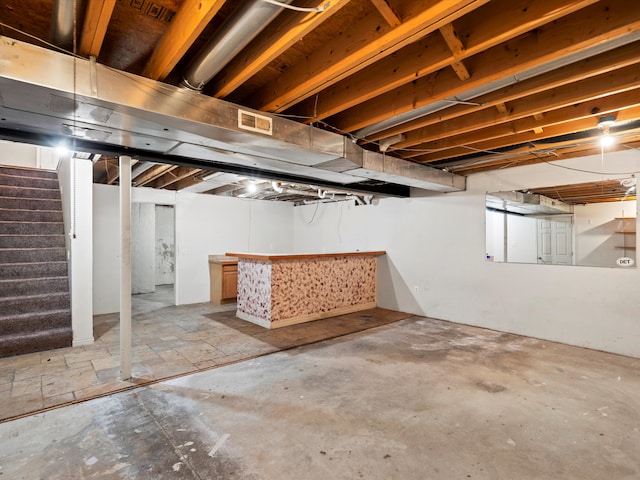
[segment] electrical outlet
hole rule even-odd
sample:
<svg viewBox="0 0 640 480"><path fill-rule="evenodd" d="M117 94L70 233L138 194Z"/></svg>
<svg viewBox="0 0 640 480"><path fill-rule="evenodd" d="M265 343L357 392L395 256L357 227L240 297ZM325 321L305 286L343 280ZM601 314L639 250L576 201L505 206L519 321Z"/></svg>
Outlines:
<svg viewBox="0 0 640 480"><path fill-rule="evenodd" d="M417 295L419 292L419 288L416 284L416 286L414 286L414 291Z"/></svg>

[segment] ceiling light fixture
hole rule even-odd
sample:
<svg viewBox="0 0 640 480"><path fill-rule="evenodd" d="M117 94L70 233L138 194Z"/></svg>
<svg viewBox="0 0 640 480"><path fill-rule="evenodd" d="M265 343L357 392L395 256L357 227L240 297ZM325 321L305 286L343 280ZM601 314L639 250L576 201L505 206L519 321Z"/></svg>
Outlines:
<svg viewBox="0 0 640 480"><path fill-rule="evenodd" d="M250 180L246 188L249 193L255 193L257 189L256 183L255 180Z"/></svg>
<svg viewBox="0 0 640 480"><path fill-rule="evenodd" d="M598 126L602 131L603 133L600 139L600 143L602 147L606 147L610 146L615 142L614 138L610 133L610 129L615 123L616 118L612 115L608 115L599 118L598 122Z"/></svg>

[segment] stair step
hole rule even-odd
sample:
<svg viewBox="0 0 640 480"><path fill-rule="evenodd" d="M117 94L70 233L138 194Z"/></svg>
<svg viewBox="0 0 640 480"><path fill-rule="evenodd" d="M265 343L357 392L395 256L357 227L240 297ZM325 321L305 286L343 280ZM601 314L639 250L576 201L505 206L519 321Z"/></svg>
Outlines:
<svg viewBox="0 0 640 480"><path fill-rule="evenodd" d="M0 264L13 263L28 263L37 262L60 261L66 261L66 249L63 247L53 247L51 248L24 248L0 249Z"/></svg>
<svg viewBox="0 0 640 480"><path fill-rule="evenodd" d="M0 264L0 278L7 279L15 279L20 278L24 279L31 278L50 277L67 276L67 262L63 261L57 261L55 262L44 262L22 263L18 263Z"/></svg>
<svg viewBox="0 0 640 480"><path fill-rule="evenodd" d="M49 235L8 235L0 234L0 249L9 248L9 249L18 248L40 248L63 247L65 246L65 238L63 234Z"/></svg>
<svg viewBox="0 0 640 480"><path fill-rule="evenodd" d="M35 168L24 167L10 166L0 166L0 173L7 175L11 175L25 177L44 178L53 179L57 179L58 176L56 171L52 170L48 170Z"/></svg>
<svg viewBox="0 0 640 480"><path fill-rule="evenodd" d="M21 235L38 234L42 235L51 234L64 234L64 222L28 222L24 221L20 222L16 221L4 221L0 220L0 234L11 235Z"/></svg>
<svg viewBox="0 0 640 480"><path fill-rule="evenodd" d="M62 207L61 200L49 199L26 198L4 197L0 197L0 208L7 209L36 210L60 210Z"/></svg>
<svg viewBox="0 0 640 480"><path fill-rule="evenodd" d="M73 335L71 327L53 329L26 334L18 334L5 336L0 338L0 357L5 357L41 351L68 347L72 346Z"/></svg>
<svg viewBox="0 0 640 480"><path fill-rule="evenodd" d="M45 199L59 199L61 198L59 189L43 188L37 188L18 186L0 184L0 197L24 198Z"/></svg>
<svg viewBox="0 0 640 480"><path fill-rule="evenodd" d="M12 297L0 298L0 311L5 315L17 315L31 313L43 312L41 311L70 309L70 297L68 292L58 292L60 293L37 294Z"/></svg>
<svg viewBox="0 0 640 480"><path fill-rule="evenodd" d="M63 222L62 210L38 210L16 209L6 209L0 208L0 221L15 221L38 222Z"/></svg>
<svg viewBox="0 0 640 480"><path fill-rule="evenodd" d="M4 173L2 168L0 168L0 185L10 185L23 187L42 188L49 188L59 190L59 183L57 178L45 178L24 176L12 175L8 175Z"/></svg>
<svg viewBox="0 0 640 480"><path fill-rule="evenodd" d="M63 309L59 310L53 310L33 313L14 315L4 315L0 316L0 337L7 335L12 335L37 331L64 328L71 326L71 313L69 309Z"/></svg>
<svg viewBox="0 0 640 480"><path fill-rule="evenodd" d="M15 297L23 295L68 292L69 290L68 276L60 276L58 277L43 277L27 279L21 278L4 279L0 280L0 298L5 297Z"/></svg>

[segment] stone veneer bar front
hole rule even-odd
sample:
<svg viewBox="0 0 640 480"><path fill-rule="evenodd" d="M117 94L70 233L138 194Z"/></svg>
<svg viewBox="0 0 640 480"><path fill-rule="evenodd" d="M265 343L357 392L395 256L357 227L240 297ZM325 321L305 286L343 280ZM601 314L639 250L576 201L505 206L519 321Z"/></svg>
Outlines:
<svg viewBox="0 0 640 480"><path fill-rule="evenodd" d="M268 328L275 328L359 311L375 307L377 298L377 256L384 255L385 251L371 251L324 254L288 254L274 255L264 254L230 253L225 254L238 258L238 280L237 317Z"/></svg>

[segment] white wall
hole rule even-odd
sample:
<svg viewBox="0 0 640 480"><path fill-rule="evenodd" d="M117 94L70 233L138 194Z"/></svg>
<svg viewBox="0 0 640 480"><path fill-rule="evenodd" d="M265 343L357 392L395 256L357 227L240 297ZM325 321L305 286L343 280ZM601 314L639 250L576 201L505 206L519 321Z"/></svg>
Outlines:
<svg viewBox="0 0 640 480"><path fill-rule="evenodd" d="M39 168L51 170L56 170L58 166L58 154L55 149L5 141L0 141L0 151L2 151L2 157L0 160L0 164L5 165L34 168Z"/></svg>
<svg viewBox="0 0 640 480"><path fill-rule="evenodd" d="M156 222L155 215L155 204L135 202L131 206L131 276L132 294L151 293L155 291L156 281L155 282L156 271L155 258L156 260L155 247L155 226Z"/></svg>
<svg viewBox="0 0 640 480"><path fill-rule="evenodd" d="M91 161L72 159L67 155L60 160L58 171L64 216L70 284L73 339L73 346L90 344L94 342L93 331L93 294L92 277L93 265L92 261L93 241L92 216L92 189L93 173Z"/></svg>
<svg viewBox="0 0 640 480"><path fill-rule="evenodd" d="M294 211L294 250L301 251L387 250L387 256L379 260L379 306L457 322L640 357L640 330L637 318L640 310L640 298L637 294L640 269L626 269L496 263L485 261L485 192L537 187L597 180L606 175L574 171L545 164L477 174L469 178L467 192L403 199L384 199L371 206L341 204L315 205L296 207ZM595 172L640 172L640 155L635 150L615 154L606 154L604 161L599 156L561 161L559 165Z"/></svg>
<svg viewBox="0 0 640 480"><path fill-rule="evenodd" d="M156 269L155 276L155 285L173 285L175 282L175 235L174 206L155 205L155 265Z"/></svg>
<svg viewBox="0 0 640 480"><path fill-rule="evenodd" d="M176 304L207 302L209 297L208 255L225 253L230 251L279 253L291 251L293 247L292 218L293 207L287 203L268 202L208 195L175 192L145 188L132 188L132 201L165 205L175 205L176 243ZM119 308L119 209L118 187L95 184L94 191L94 314L117 312Z"/></svg>
<svg viewBox="0 0 640 480"><path fill-rule="evenodd" d="M293 245L292 224L292 205L287 203L260 201L217 196L187 193L181 193L177 195L176 212L176 247L177 251L176 274L176 286L178 290L178 304L184 304L208 301L210 292L209 287L208 256L214 254L223 254L227 252L280 253L290 251Z"/></svg>

